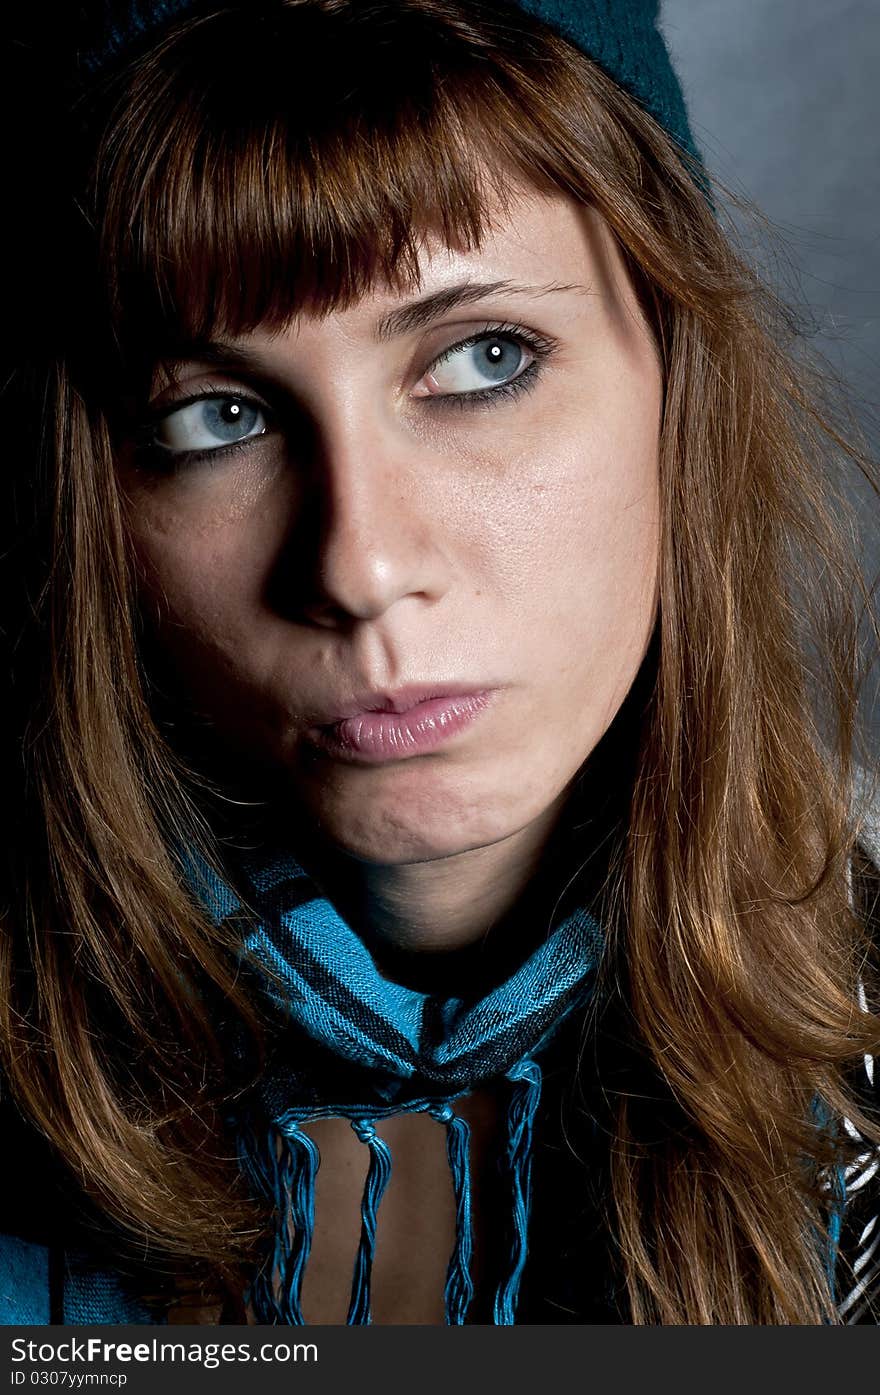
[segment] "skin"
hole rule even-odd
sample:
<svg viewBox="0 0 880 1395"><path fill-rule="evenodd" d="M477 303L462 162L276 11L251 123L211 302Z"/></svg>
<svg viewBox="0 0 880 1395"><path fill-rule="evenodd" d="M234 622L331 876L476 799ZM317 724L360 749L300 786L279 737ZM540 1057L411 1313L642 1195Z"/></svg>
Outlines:
<svg viewBox="0 0 880 1395"><path fill-rule="evenodd" d="M129 447L120 452L119 471L148 617L186 701L247 766L269 772L314 836L311 867L344 914L392 952L461 951L513 912L557 828L573 779L618 713L644 658L658 610L658 443L663 385L657 352L614 240L597 214L565 199L522 189L506 215L499 212L481 249L468 252L423 239L420 286L406 293L380 285L350 308L228 341L249 355L249 372L189 360L157 374L153 402L164 407L206 386L245 394L272 409L245 449L170 473L144 469ZM304 735L314 713L367 688L389 690L421 680L478 684L495 690L490 708L433 752L372 767L320 755ZM498 323L524 327L554 346L529 391L463 410L446 393L487 386L485 341L438 366L439 354ZM535 289L500 292L447 310L420 327L377 340L376 325L388 312L462 282L502 282ZM187 418L164 421L163 440L181 443Z"/></svg>

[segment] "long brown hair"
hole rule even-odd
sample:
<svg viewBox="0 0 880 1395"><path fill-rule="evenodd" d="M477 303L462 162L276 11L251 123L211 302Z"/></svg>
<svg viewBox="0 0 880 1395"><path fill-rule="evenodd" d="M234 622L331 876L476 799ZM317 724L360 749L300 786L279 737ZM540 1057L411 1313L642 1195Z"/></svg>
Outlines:
<svg viewBox="0 0 880 1395"><path fill-rule="evenodd" d="M243 1078L231 1078L217 1020L243 1020L260 1063L261 1019L235 980L236 944L212 926L183 883L174 850L192 843L220 870L224 854L206 810L222 793L175 748L174 730L158 720L113 452L122 403L139 392L159 355L191 336L247 329L349 304L378 280L412 285L423 230L472 248L516 179L593 205L617 236L653 325L666 374L660 469L663 510L657 677L641 730L624 842L601 906L633 1063L628 1085L615 1093L609 1218L634 1323L812 1323L835 1318L818 1240L827 1227L825 1177L850 1156L847 1133L816 1127L815 1100L877 1140L880 1129L860 1111L850 1073L880 1042L880 1019L857 1005L854 985L867 971L867 866L857 858L859 897L851 904L847 877L871 792L855 785L854 756L876 768L859 710L864 622L878 638L844 483L850 465L880 494L872 469L816 404L817 384L792 354L789 319L731 248L698 169L620 87L564 41L501 0L292 0L273 9L231 5L193 11L73 106L50 322L9 390L26 407L8 469L17 535L5 562L11 713L4 758L11 809L0 947L0 1060L14 1098L118 1228L172 1263L199 1265L228 1280L253 1262L266 1218L245 1192L221 1121Z"/></svg>

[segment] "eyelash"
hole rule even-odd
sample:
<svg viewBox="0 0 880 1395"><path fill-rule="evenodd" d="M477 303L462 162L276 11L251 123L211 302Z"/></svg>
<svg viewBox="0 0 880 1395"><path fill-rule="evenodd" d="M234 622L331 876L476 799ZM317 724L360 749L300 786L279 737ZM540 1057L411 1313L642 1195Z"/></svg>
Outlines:
<svg viewBox="0 0 880 1395"><path fill-rule="evenodd" d="M528 349L533 355L531 363L510 382L469 393L440 394L420 399L430 411L455 410L471 410L512 400L533 388L557 346L557 341L515 324L493 323L452 345L432 361L427 371L433 370L456 354L494 336L505 337ZM196 402L220 398L258 408L264 415L271 416L271 409L261 399L218 385L208 384L205 388L159 409L147 412L135 428L135 452L138 459L153 466L161 464L169 473L202 462L227 459L249 448L267 433L260 433L226 445L200 451L175 451L157 444L153 433L158 423L172 413Z"/></svg>
<svg viewBox="0 0 880 1395"><path fill-rule="evenodd" d="M488 325L465 339L451 346L435 359L429 367L434 369L454 355L488 338L495 336L509 338L529 349L534 356L527 368L508 383L470 393L447 394L421 400L431 403L431 410L457 409L468 410L483 405L496 405L500 399L510 399L533 387L556 347L556 341L514 324L497 323Z"/></svg>

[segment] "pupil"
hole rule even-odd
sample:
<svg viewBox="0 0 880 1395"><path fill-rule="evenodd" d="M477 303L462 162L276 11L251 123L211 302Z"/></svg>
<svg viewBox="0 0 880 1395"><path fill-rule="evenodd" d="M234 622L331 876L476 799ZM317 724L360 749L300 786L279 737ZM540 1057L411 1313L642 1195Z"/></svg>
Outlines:
<svg viewBox="0 0 880 1395"><path fill-rule="evenodd" d="M227 441L238 440L253 431L259 420L259 409L244 402L227 399L214 399L205 401L202 420L206 428L215 435Z"/></svg>
<svg viewBox="0 0 880 1395"><path fill-rule="evenodd" d="M483 371L490 374L494 379L499 380L515 372L522 359L522 349L513 341L509 341L498 338L487 340L482 349L484 357L483 362Z"/></svg>

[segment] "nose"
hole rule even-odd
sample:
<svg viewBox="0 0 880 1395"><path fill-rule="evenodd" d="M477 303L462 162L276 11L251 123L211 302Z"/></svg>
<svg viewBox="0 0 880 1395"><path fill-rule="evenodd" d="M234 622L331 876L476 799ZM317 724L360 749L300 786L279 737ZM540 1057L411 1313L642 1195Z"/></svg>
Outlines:
<svg viewBox="0 0 880 1395"><path fill-rule="evenodd" d="M374 621L407 597L433 603L443 594L449 578L443 535L443 511L435 488L425 486L431 475L429 462L413 457L420 447L393 422L377 422L361 419L326 429L318 435L318 467L314 474L314 508L298 529L298 551L304 542L301 613L312 623L331 628L357 621Z"/></svg>

